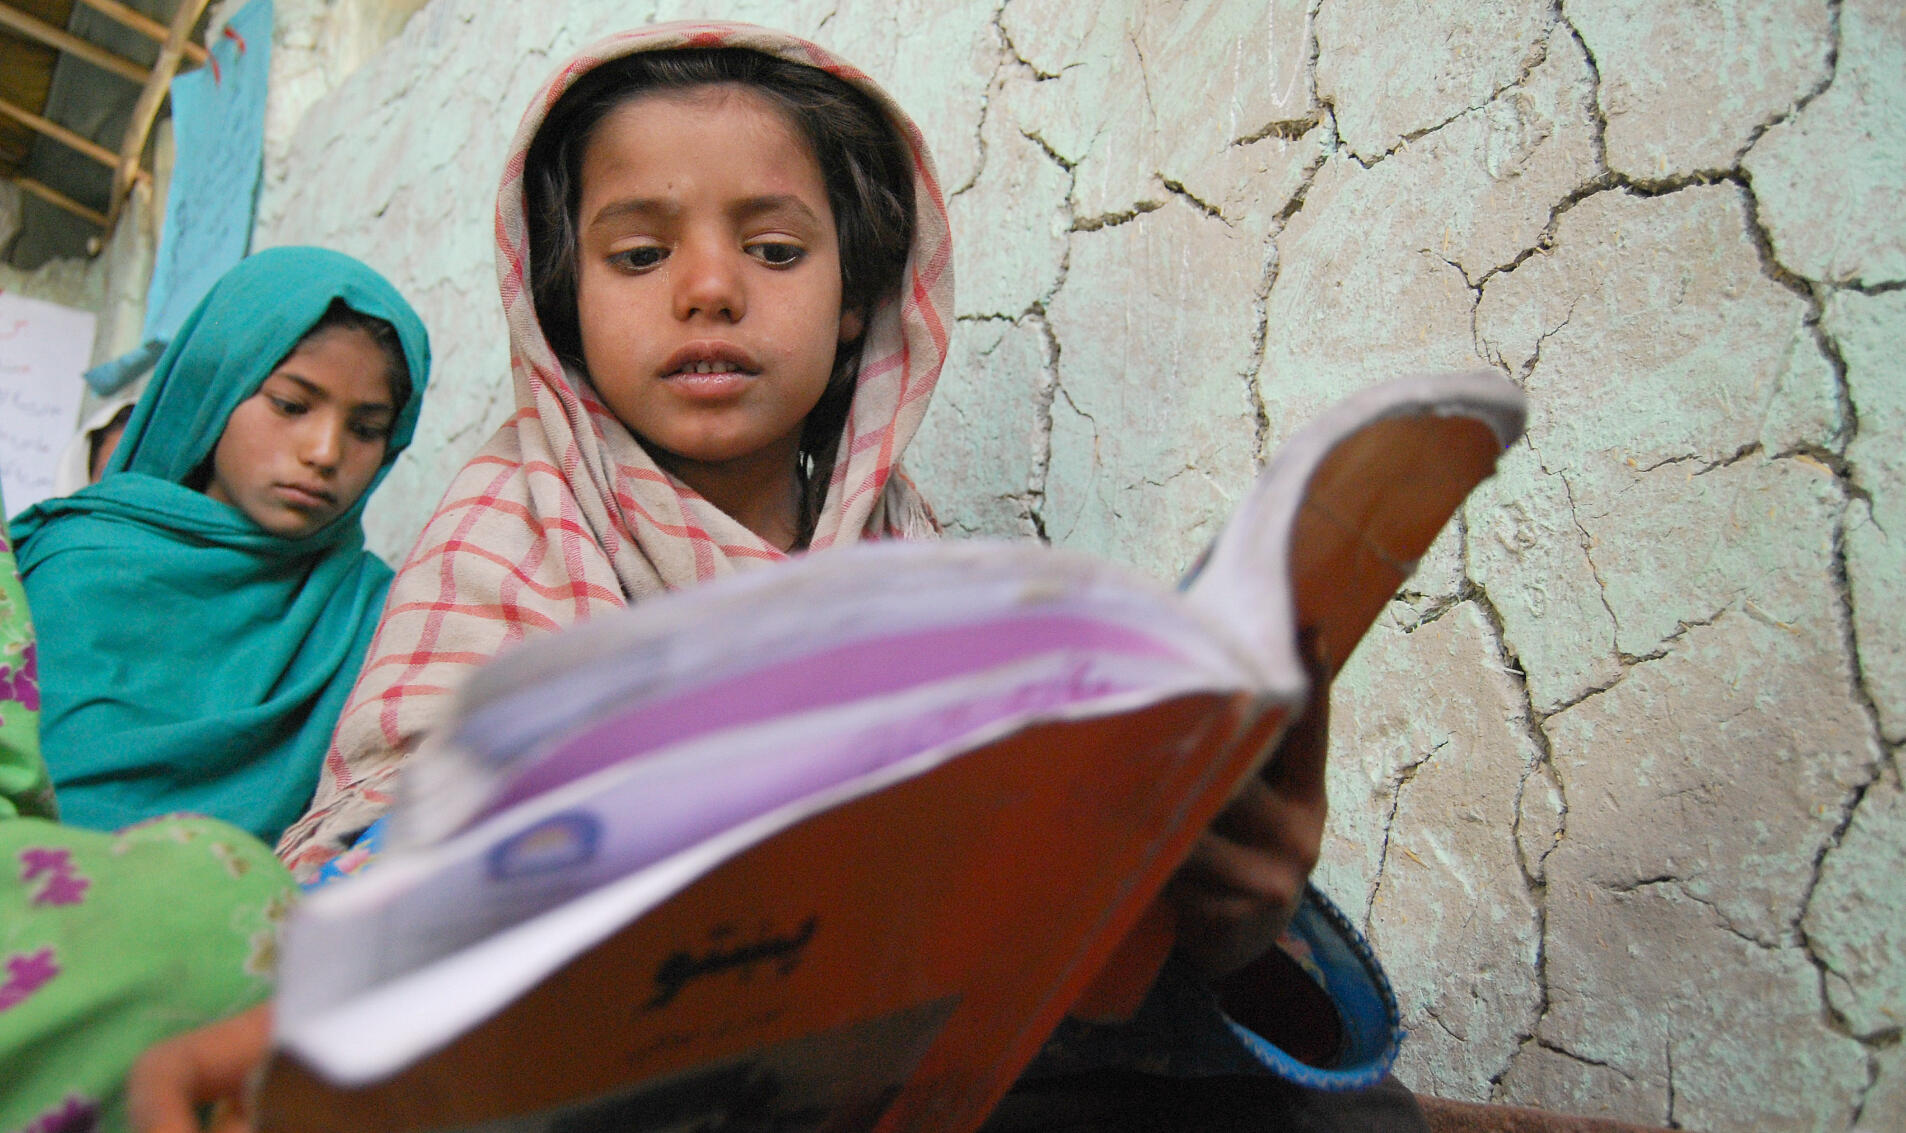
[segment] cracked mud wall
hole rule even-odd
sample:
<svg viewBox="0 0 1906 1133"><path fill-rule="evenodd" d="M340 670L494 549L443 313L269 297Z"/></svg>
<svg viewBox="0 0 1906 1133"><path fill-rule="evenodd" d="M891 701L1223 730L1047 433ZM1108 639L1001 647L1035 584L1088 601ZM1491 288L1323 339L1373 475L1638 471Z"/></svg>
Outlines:
<svg viewBox="0 0 1906 1133"><path fill-rule="evenodd" d="M1489 365L1527 387L1534 407L1529 435L1436 546L1341 679L1333 740L1333 817L1318 880L1364 922L1394 974L1410 1031L1398 1073L1419 1090L1701 1129L1836 1130L1906 1123L1906 889L1900 750L1906 730L1906 11L1894 0L1219 0L1091 5L911 0L907 3L734 3L723 14L787 27L825 42L881 79L923 123L951 196L959 297L955 352L911 464L953 532L1043 538L1174 575L1195 555L1268 454L1305 418L1350 391L1407 370ZM669 3L431 1L377 52L335 30L342 1L280 0L284 65L257 243L321 242L364 256L412 295L431 326L440 366L422 431L369 521L379 549L400 555L453 470L502 418L511 395L488 236L498 162L523 105L554 61L607 30L706 11Z"/></svg>

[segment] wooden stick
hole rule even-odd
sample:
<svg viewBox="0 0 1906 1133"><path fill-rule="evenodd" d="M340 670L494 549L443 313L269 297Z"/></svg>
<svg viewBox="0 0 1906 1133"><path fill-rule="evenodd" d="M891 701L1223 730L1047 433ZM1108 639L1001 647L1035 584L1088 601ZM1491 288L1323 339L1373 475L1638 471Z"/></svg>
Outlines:
<svg viewBox="0 0 1906 1133"><path fill-rule="evenodd" d="M209 0L180 0L157 58L133 109L119 154L114 175L106 226L109 233L115 223L137 174L140 158L151 129L183 55L183 47Z"/></svg>
<svg viewBox="0 0 1906 1133"><path fill-rule="evenodd" d="M79 203L71 198L33 179L22 177L15 177L10 179L22 189L39 197L67 211L90 221L103 228L107 226L107 219L106 215Z"/></svg>
<svg viewBox="0 0 1906 1133"><path fill-rule="evenodd" d="M115 0L81 0L79 1L125 26L146 36L156 42L163 43L168 33L167 27L143 13ZM185 46L185 56L196 65L204 64L209 55L206 49L189 40Z"/></svg>
<svg viewBox="0 0 1906 1133"><path fill-rule="evenodd" d="M100 68L138 83L144 82L148 76L146 68L0 2L0 24L30 38L68 53Z"/></svg>
<svg viewBox="0 0 1906 1133"><path fill-rule="evenodd" d="M110 168L116 168L118 158L112 151L56 123L0 98L0 113L22 123L35 131L52 138Z"/></svg>

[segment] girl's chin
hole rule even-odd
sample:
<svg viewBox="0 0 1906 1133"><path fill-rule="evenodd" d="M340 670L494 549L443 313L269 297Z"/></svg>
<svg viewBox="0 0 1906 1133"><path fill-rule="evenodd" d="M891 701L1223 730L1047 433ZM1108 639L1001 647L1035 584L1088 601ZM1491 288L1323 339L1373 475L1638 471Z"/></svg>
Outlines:
<svg viewBox="0 0 1906 1133"><path fill-rule="evenodd" d="M248 512L249 517L261 528L270 534L289 540L299 539L314 533L328 521L329 517L310 515L288 509L282 509L262 516Z"/></svg>
<svg viewBox="0 0 1906 1133"><path fill-rule="evenodd" d="M766 444L740 439L726 442L706 441L681 444L671 447L643 440L644 444L658 465L680 477L687 478L698 472L730 475L748 473L775 472L794 469L798 449L777 441Z"/></svg>

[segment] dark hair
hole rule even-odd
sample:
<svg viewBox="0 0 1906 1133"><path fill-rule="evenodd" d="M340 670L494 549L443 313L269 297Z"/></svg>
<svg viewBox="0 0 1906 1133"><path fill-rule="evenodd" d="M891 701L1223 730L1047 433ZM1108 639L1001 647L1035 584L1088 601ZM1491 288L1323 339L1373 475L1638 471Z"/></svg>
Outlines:
<svg viewBox="0 0 1906 1133"><path fill-rule="evenodd" d="M412 394L412 382L399 334L391 323L381 318L362 313L348 306L343 299L334 299L317 321L298 339L286 356L324 332L339 329L360 331L369 337L385 358L394 409L400 412L407 404Z"/></svg>
<svg viewBox="0 0 1906 1133"><path fill-rule="evenodd" d="M747 49L709 48L635 54L604 63L577 80L550 109L528 149L524 175L532 296L544 336L560 359L585 371L577 302L581 165L594 129L612 110L644 96L728 84L743 85L782 111L811 147L823 176L839 239L843 310L860 313L864 327L881 301L898 293L913 235L914 196L911 158L908 148L870 97L823 70ZM837 445L852 402L860 358L859 340L839 347L827 389L803 425L799 469L803 498L796 546L808 542L832 473Z"/></svg>

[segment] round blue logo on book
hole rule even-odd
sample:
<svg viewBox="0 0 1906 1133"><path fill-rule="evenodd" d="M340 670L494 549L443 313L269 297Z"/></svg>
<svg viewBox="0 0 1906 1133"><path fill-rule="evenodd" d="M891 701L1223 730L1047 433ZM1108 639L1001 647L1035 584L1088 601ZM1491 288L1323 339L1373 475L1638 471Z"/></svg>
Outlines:
<svg viewBox="0 0 1906 1133"><path fill-rule="evenodd" d="M544 874L569 869L592 860L596 854L601 835L601 825L594 816L581 812L570 812L549 818L509 838L492 849L489 855L489 872L493 878L504 880Z"/></svg>

